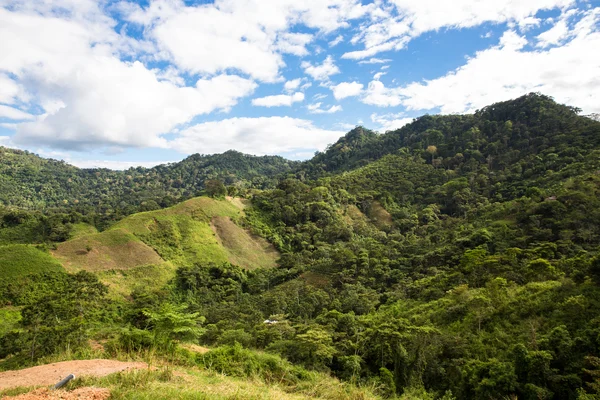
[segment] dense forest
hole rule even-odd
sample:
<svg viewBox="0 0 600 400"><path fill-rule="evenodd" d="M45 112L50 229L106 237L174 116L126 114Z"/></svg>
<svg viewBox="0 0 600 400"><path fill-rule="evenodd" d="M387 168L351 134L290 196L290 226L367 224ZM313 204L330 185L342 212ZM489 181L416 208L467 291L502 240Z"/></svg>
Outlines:
<svg viewBox="0 0 600 400"><path fill-rule="evenodd" d="M0 245L34 245L44 253L73 237L74 227L86 224L103 231L127 213L167 207L196 194L242 196L249 202L237 224L272 243L281 255L275 268L246 269L229 262L177 262L165 286L133 286L126 297L110 296L110 288L91 272L60 271L48 260L44 272L27 272L0 281L0 308L0 369L26 364L69 349L85 349L90 338L106 342L106 351L139 351L152 347L184 359L176 343L190 341L215 348L211 361L236 365L245 349L266 351L304 370L330 374L354 385L371 388L382 398L425 399L600 399L600 122L541 94L530 94L514 100L490 105L470 115L424 115L399 130L379 134L359 126L307 162L293 163L277 157L251 157L232 152L214 156L193 156L178 164L125 171L83 170L14 150L2 149L0 172ZM179 240L172 226L160 225L149 244L158 251Z"/></svg>
<svg viewBox="0 0 600 400"><path fill-rule="evenodd" d="M217 155L192 155L180 162L148 168L139 167L121 171L105 169L80 169L60 161L41 158L29 152L0 147L0 205L47 211L52 210L69 211L74 210L85 213L115 214L114 218L136 212L171 206L177 202L199 195L205 188L206 182L216 180L232 188L235 192L251 188L263 189L273 187L276 182L275 176L294 167L298 163L275 156L256 157L232 151Z"/></svg>

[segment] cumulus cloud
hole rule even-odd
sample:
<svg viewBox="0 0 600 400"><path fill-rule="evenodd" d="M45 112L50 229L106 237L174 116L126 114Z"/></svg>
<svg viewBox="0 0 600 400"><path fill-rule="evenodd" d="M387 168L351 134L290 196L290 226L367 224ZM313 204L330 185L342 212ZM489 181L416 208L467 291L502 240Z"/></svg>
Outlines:
<svg viewBox="0 0 600 400"><path fill-rule="evenodd" d="M298 79L289 80L285 82L284 86L284 90L287 92L292 92L298 89L300 86L302 82L302 78L296 78Z"/></svg>
<svg viewBox="0 0 600 400"><path fill-rule="evenodd" d="M187 6L180 0L154 0L145 8L130 2L123 3L120 8L127 20L145 26L150 37L154 39L166 58L173 61L179 67L189 72L213 74L234 69L261 81L272 82L277 80L280 68L284 66L281 52L302 56L308 53L305 46L312 41L312 34L288 32L293 24L302 24L326 33L348 26L348 21L365 15L372 6L364 6L357 0L309 0L300 2L293 0L247 0L243 2L232 0L217 0L214 4L194 5Z"/></svg>
<svg viewBox="0 0 600 400"><path fill-rule="evenodd" d="M402 49L413 39L427 32L436 31L445 28L468 28L480 25L486 22L499 23L515 23L521 26L525 26L538 22L533 18L540 10L563 9L575 4L576 0L532 0L517 2L510 0L485 0L474 2L470 0L447 1L431 0L416 1L412 0L389 0L394 9L379 9L374 23L366 24L352 39L352 43L364 43L364 49L351 51L344 54L342 58L355 59L361 59L373 56L381 52Z"/></svg>
<svg viewBox="0 0 600 400"><path fill-rule="evenodd" d="M343 110L342 106L338 105L332 105L331 107L327 108L321 108L322 103L320 102L316 102L318 103L311 104L307 106L307 108L311 114L330 114L338 112Z"/></svg>
<svg viewBox="0 0 600 400"><path fill-rule="evenodd" d="M344 39L343 35L338 35L336 38L328 43L330 47L334 47L341 43Z"/></svg>
<svg viewBox="0 0 600 400"><path fill-rule="evenodd" d="M282 53L286 53L291 54L298 56L303 56L308 54L308 50L306 49L306 45L310 43L313 39L313 35L309 34L299 33L284 33L280 34L277 40L277 46L278 50Z"/></svg>
<svg viewBox="0 0 600 400"><path fill-rule="evenodd" d="M387 88L382 82L375 80L369 83L362 100L363 103L382 107L399 106L403 99L402 92L402 88Z"/></svg>
<svg viewBox="0 0 600 400"><path fill-rule="evenodd" d="M364 85L360 83L355 81L353 82L343 82L337 85L331 87L335 99L338 100L345 99L343 98L358 96L362 91Z"/></svg>
<svg viewBox="0 0 600 400"><path fill-rule="evenodd" d="M184 153L219 153L233 148L246 153L259 155L298 152L305 150L323 150L328 144L337 140L345 132L325 130L314 126L312 122L307 120L287 117L261 117L259 118L232 118L219 121L202 123L188 128L182 131L177 139L170 143L170 147Z"/></svg>
<svg viewBox="0 0 600 400"><path fill-rule="evenodd" d="M10 78L5 74L0 73L0 103L8 104L12 104L16 102L20 97L24 97L23 90L19 84Z"/></svg>
<svg viewBox="0 0 600 400"><path fill-rule="evenodd" d="M323 63L319 65L314 65L311 63L306 61L302 62L301 66L304 70L306 74L310 76L314 79L320 81L327 81L330 76L340 73L339 68L335 64L332 56L327 56Z"/></svg>
<svg viewBox="0 0 600 400"><path fill-rule="evenodd" d="M257 85L251 80L233 75L221 74L207 79L198 79L192 86L179 86L183 82L174 83L156 70L151 70L139 61L122 61L119 56L125 51L122 38L112 30L112 23L104 18L85 19L49 17L17 8L15 12L0 8L0 54L0 69L12 74L20 83L11 89L2 91L4 98L20 97L19 90L26 90L44 111L34 121L18 124L14 142L24 144L44 144L50 146L74 149L84 149L94 146L165 146L166 142L160 136L189 121L195 116L218 110L226 110L235 105L238 99L252 93ZM10 112L9 118L32 120L31 116ZM73 3L75 8L87 3Z"/></svg>
<svg viewBox="0 0 600 400"><path fill-rule="evenodd" d="M581 107L586 113L600 112L600 102L597 94L600 90L600 81L597 72L600 68L600 52L590 50L600 48L600 33L598 29L600 18L600 9L590 9L573 27L568 34L571 39L559 47L552 47L544 51L527 51L525 45L528 41L511 30L504 33L497 46L478 52L461 67L439 78L420 82L416 82L393 88L386 87L379 81L370 82L362 101L367 104L382 106L403 106L410 110L429 110L439 108L442 113L456 113L469 112L495 102L517 97L529 92L536 91L553 96L557 101Z"/></svg>
<svg viewBox="0 0 600 400"><path fill-rule="evenodd" d="M34 116L28 113L22 111L16 108L0 104L0 119L5 118L11 120L31 120L35 118Z"/></svg>
<svg viewBox="0 0 600 400"><path fill-rule="evenodd" d="M305 96L303 92L297 92L291 95L278 95L266 96L261 98L257 98L252 100L252 105L256 106L271 107L286 106L290 106L294 103L303 101Z"/></svg>
<svg viewBox="0 0 600 400"><path fill-rule="evenodd" d="M371 121L376 124L376 129L383 132L400 129L402 127L412 122L414 119L409 117L405 117L402 113L396 114L388 114L380 115L374 112L370 117Z"/></svg>

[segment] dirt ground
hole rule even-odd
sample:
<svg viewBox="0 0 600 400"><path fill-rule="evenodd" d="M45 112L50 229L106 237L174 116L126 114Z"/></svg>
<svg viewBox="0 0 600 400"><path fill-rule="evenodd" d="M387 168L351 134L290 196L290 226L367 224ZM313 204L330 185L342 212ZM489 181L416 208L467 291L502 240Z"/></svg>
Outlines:
<svg viewBox="0 0 600 400"><path fill-rule="evenodd" d="M86 387L81 388L68 392L59 389L55 391L44 388L38 389L28 393L12 397L5 397L2 399L21 400L104 400L110 398L110 391L104 388Z"/></svg>
<svg viewBox="0 0 600 400"><path fill-rule="evenodd" d="M83 376L95 376L99 377L122 371L134 369L144 369L148 367L146 363L140 362L124 362L112 360L97 359L95 360L86 360L68 361L38 366L26 369L13 371L0 372L0 390L4 390L17 387L46 386L53 385L70 374L74 374L76 377ZM102 399L105 397L39 397L46 399L63 398Z"/></svg>

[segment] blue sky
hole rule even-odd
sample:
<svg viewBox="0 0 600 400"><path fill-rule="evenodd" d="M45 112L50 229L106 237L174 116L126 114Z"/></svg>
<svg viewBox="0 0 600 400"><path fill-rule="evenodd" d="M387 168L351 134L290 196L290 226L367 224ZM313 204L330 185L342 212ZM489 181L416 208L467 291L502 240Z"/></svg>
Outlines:
<svg viewBox="0 0 600 400"><path fill-rule="evenodd" d="M536 91L553 96L558 101L580 107L587 114L600 112L600 0L456 0L451 2L439 0L228 0L206 1L159 0L139 1L52 0L0 0L0 145L19 148L86 167L125 168L180 160L193 153L211 154L233 149L252 154L277 154L294 159L306 159L358 124L381 132L396 129L425 113L468 113L489 104Z"/></svg>

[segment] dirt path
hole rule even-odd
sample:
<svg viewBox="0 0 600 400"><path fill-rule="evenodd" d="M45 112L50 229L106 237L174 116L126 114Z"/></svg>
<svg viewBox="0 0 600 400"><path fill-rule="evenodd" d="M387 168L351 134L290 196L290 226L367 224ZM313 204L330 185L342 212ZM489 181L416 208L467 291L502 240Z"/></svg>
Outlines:
<svg viewBox="0 0 600 400"><path fill-rule="evenodd" d="M2 399L21 400L104 400L110 398L110 392L108 389L91 387L82 387L69 392L58 390L55 391L44 388L38 389L28 393L12 397L6 397Z"/></svg>
<svg viewBox="0 0 600 400"><path fill-rule="evenodd" d="M112 360L97 359L95 360L86 360L68 361L38 366L26 369L13 371L0 372L0 391L17 387L42 386L53 385L70 374L74 374L76 377L83 376L94 376L99 377L122 371L134 369L143 369L147 368L147 364L142 362L123 362Z"/></svg>

